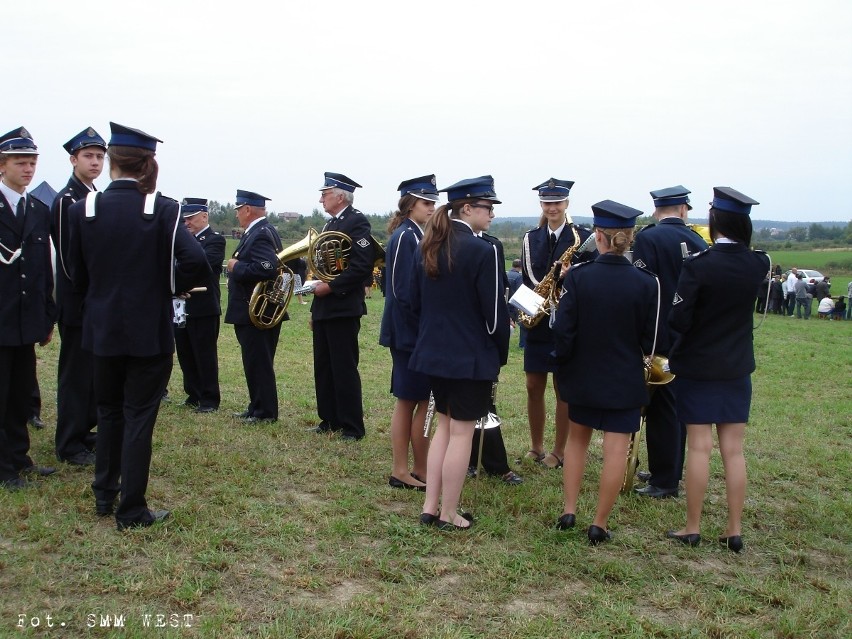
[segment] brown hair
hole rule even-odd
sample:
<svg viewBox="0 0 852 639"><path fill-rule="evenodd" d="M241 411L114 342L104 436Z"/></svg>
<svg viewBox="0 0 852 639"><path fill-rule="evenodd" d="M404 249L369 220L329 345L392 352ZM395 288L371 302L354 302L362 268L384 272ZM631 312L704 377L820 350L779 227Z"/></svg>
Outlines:
<svg viewBox="0 0 852 639"><path fill-rule="evenodd" d="M714 243L718 236L723 236L731 240L739 242L748 247L751 242L753 229L750 217L747 215L711 208L709 212L709 231Z"/></svg>
<svg viewBox="0 0 852 639"><path fill-rule="evenodd" d="M415 195L407 194L400 198L398 205L398 210L391 215L387 229L387 233L390 234L408 217L415 205L418 198Z"/></svg>
<svg viewBox="0 0 852 639"><path fill-rule="evenodd" d="M132 176L138 179L137 189L144 194L155 193L158 174L158 165L155 159L155 152L137 147L119 146L110 146L107 151L109 159L111 165L116 167L124 173Z"/></svg>
<svg viewBox="0 0 852 639"><path fill-rule="evenodd" d="M427 276L434 279L440 275L439 262L439 256L442 250L446 253L448 272L452 271L452 248L453 238L455 233L451 219L460 219L459 211L467 204L476 202L483 198L464 198L445 204L438 208L427 223L423 239L420 244L423 257L424 266Z"/></svg>
<svg viewBox="0 0 852 639"><path fill-rule="evenodd" d="M619 255L623 255L632 243L635 229L633 227L616 229L604 228L596 226L595 230L601 232L606 239L607 246L613 254Z"/></svg>

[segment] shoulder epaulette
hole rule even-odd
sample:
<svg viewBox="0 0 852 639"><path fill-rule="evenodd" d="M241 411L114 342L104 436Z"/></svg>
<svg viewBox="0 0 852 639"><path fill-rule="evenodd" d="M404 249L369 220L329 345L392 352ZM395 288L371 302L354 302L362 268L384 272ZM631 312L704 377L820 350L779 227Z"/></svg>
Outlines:
<svg viewBox="0 0 852 639"><path fill-rule="evenodd" d="M641 227L638 232L637 230L637 235L642 232L648 229L655 227L656 225L655 223L651 223Z"/></svg>
<svg viewBox="0 0 852 639"><path fill-rule="evenodd" d="M709 248L689 256L687 259L688 261L696 259L708 253L709 252Z"/></svg>
<svg viewBox="0 0 852 639"><path fill-rule="evenodd" d="M634 264L634 266L637 270L646 274L652 277L657 278L657 275L648 269L647 267Z"/></svg>

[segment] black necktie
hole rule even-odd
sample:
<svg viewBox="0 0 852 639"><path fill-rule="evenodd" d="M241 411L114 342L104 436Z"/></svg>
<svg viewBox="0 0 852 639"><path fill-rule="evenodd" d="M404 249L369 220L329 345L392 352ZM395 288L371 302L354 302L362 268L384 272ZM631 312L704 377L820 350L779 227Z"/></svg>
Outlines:
<svg viewBox="0 0 852 639"><path fill-rule="evenodd" d="M550 232L549 236L550 242L550 252L552 253L554 250L557 243L557 238L555 234L556 233Z"/></svg>
<svg viewBox="0 0 852 639"><path fill-rule="evenodd" d="M18 202L17 206L16 215L19 220L23 220L25 213L26 201L26 197L21 197Z"/></svg>

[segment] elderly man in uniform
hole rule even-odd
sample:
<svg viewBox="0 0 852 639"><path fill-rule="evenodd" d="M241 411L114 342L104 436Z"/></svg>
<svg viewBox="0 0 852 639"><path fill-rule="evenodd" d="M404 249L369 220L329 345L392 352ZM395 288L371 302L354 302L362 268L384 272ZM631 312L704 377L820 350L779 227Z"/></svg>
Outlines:
<svg viewBox="0 0 852 639"><path fill-rule="evenodd" d="M358 371L360 318L367 313L363 283L372 271L375 259L370 223L362 213L353 207L355 189L361 186L343 174L326 172L320 200L326 213L332 216L322 231L336 231L346 235L352 240L348 267L330 282L321 282L315 288L311 311L311 325L313 333L314 373L318 415L321 421L314 431L319 432L339 432L343 440L358 441L365 436L360 376Z"/></svg>
<svg viewBox="0 0 852 639"><path fill-rule="evenodd" d="M237 219L244 233L232 257L227 263L229 299L224 321L233 325L241 349L243 366L249 393L249 404L245 411L234 416L245 422L274 421L278 420L278 400L274 368L274 360L281 327L280 322L271 328L259 329L252 324L249 314L249 302L254 288L259 282L276 278L279 264L277 253L282 250L281 240L273 225L266 219L266 202L270 198L245 190L237 190L236 201Z"/></svg>
<svg viewBox="0 0 852 639"><path fill-rule="evenodd" d="M707 249L707 242L685 224L691 206L688 197L690 191L679 185L651 192L655 207L654 216L658 224L646 226L635 237L633 249L634 265L649 270L659 277L662 304L669 303L674 297L684 258L681 244L685 244L689 254ZM646 410L646 436L650 476L646 486L634 489L638 494L658 499L677 496L684 462L685 428L677 418L674 390L671 384L656 386ZM659 324L655 353L667 357L673 340L664 313Z"/></svg>
<svg viewBox="0 0 852 639"><path fill-rule="evenodd" d="M220 391L218 379L218 366L217 343L219 333L221 309L220 302L221 292L219 284L226 243L224 237L209 227L208 201L203 198L184 198L180 206L184 225L194 236L204 250L211 271L205 284L206 290L188 294L185 303L186 321L184 326L174 328L177 357L183 374L184 387L187 397L183 404L194 408L196 413L210 413L218 410L220 402Z"/></svg>
<svg viewBox="0 0 852 639"><path fill-rule="evenodd" d="M58 310L58 326L61 339L58 364L57 417L55 448L57 458L70 464L82 466L94 465L96 435L93 431L97 423L97 407L95 399L92 354L82 349L82 295L74 289L70 276L69 253L69 228L68 211L71 205L96 190L94 183L103 170L107 143L93 128L88 127L64 144L73 168L71 176L65 188L54 201L52 207L52 235L56 251L56 299Z"/></svg>
<svg viewBox="0 0 852 639"><path fill-rule="evenodd" d="M36 361L34 344L46 345L51 339L55 314L50 246L50 212L47 206L27 193L27 188L34 177L38 156L37 147L26 129L20 127L0 137L0 485L8 490L18 490L29 485L25 475L44 476L54 473L54 469L36 466L28 455L30 444L27 422L31 414L31 402L36 376Z"/></svg>

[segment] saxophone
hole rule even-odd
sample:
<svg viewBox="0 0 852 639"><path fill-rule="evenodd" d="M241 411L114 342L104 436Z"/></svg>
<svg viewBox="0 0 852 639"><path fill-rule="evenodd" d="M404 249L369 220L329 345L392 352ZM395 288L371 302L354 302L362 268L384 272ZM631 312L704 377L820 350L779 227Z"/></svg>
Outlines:
<svg viewBox="0 0 852 639"><path fill-rule="evenodd" d="M580 237L573 223L571 229L573 233L574 243L562 255L559 260L540 282L536 284L533 291L544 299L534 316L519 309L518 314L518 320L525 328L530 329L539 324L545 316L554 314L559 304L559 293L557 282L562 268L570 265L571 260L580 247Z"/></svg>

